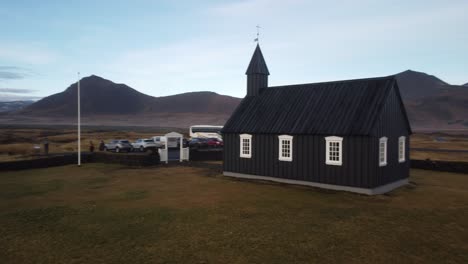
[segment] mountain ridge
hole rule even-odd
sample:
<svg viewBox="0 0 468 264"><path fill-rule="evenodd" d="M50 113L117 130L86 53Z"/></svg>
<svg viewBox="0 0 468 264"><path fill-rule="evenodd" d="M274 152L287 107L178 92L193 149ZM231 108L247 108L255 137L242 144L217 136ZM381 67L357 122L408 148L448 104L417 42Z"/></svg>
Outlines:
<svg viewBox="0 0 468 264"><path fill-rule="evenodd" d="M139 125L143 123L157 123L163 126L186 126L199 123L216 124L223 124L229 117L242 99L208 91L192 92L173 95L156 97L147 95L136 90L125 84L119 84L95 75L91 75L80 80L82 115L91 124L100 124L111 122L112 124ZM435 129L444 128L459 128L468 129L468 86L452 85L432 75L411 70L406 70L395 75L413 129L423 128ZM35 122L36 119L47 118L62 122L70 122L68 120L74 120L77 112L77 84L73 83L62 92L46 97L10 115L10 120L23 120L20 122Z"/></svg>
<svg viewBox="0 0 468 264"><path fill-rule="evenodd" d="M431 75L421 72L410 70L406 70L395 75L399 85L402 96L405 99L415 99L420 98L423 96L428 96L433 95L438 93L441 87L449 84L433 75Z"/></svg>
<svg viewBox="0 0 468 264"><path fill-rule="evenodd" d="M167 96L156 97L144 94L124 84L115 83L111 81L95 75L80 79L80 94L82 115L127 115L151 113L180 113L184 112L191 113L209 113L214 112L230 114L230 109L240 102L240 98L221 95L214 92L203 91L199 92L191 92ZM43 114L70 116L76 115L77 111L77 83L74 83L62 92L46 97L19 111L18 114L37 115L45 115Z"/></svg>

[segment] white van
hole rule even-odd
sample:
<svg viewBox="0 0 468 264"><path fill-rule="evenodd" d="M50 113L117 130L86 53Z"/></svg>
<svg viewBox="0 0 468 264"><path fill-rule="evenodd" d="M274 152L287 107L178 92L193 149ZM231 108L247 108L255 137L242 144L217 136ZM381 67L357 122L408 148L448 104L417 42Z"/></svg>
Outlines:
<svg viewBox="0 0 468 264"><path fill-rule="evenodd" d="M166 143L169 148L176 148L178 147L179 139L177 138L169 138L169 142L167 143L167 138L164 136L155 136L152 138L154 142L155 142L158 147L162 147L166 146Z"/></svg>
<svg viewBox="0 0 468 264"><path fill-rule="evenodd" d="M189 127L189 134L191 138L216 138L222 141L221 133L220 131L222 130L223 126L205 125L194 125Z"/></svg>

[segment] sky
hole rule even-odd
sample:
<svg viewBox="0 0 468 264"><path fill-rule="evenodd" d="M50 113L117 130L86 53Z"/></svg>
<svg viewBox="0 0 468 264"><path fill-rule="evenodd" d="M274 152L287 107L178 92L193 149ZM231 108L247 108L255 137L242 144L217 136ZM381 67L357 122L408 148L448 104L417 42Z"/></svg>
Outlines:
<svg viewBox="0 0 468 264"><path fill-rule="evenodd" d="M102 0L98 1L30 1L16 0L0 2L0 101L36 99L62 91L78 79L78 71L82 77L94 74L118 83L123 83L151 96L163 96L192 91L210 91L237 97L244 97L247 89L245 71L255 48L256 26L260 25L260 44L270 72L269 82L270 86L384 76L411 69L434 75L451 84L468 83L468 0L431 1L407 0L339 0L321 1L287 0L191 1Z"/></svg>

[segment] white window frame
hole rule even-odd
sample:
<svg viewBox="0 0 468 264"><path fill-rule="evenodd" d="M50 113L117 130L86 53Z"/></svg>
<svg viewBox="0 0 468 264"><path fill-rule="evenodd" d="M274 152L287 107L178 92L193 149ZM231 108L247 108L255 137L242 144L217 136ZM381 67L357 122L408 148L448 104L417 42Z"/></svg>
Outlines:
<svg viewBox="0 0 468 264"><path fill-rule="evenodd" d="M406 140L405 136L400 136L398 142L398 159L400 163L402 163L406 161L406 152L405 154L406 148Z"/></svg>
<svg viewBox="0 0 468 264"><path fill-rule="evenodd" d="M379 156L379 166L386 166L387 164L387 156L388 146L387 148L388 139L387 137L383 137L379 139L379 146L378 150ZM381 148L383 143L383 153Z"/></svg>
<svg viewBox="0 0 468 264"><path fill-rule="evenodd" d="M332 136L327 136L329 137L325 137L326 145L325 144L326 156L326 164L328 165L332 165L341 166L343 161L343 150L342 152L343 139L342 137ZM330 154L330 148L332 143L338 143L338 149L337 156L338 160L333 159L332 161Z"/></svg>
<svg viewBox="0 0 468 264"><path fill-rule="evenodd" d="M293 136L285 135L280 135L279 137L278 135L279 142L278 140L279 150L279 160L282 161L292 161L293 159ZM282 154L285 154L285 152L283 152L283 142L287 142L289 145L289 156Z"/></svg>
<svg viewBox="0 0 468 264"><path fill-rule="evenodd" d="M240 137L240 157L243 158L251 158L252 154L252 135L248 134L241 134ZM248 153L244 153L243 148L244 139L248 141Z"/></svg>

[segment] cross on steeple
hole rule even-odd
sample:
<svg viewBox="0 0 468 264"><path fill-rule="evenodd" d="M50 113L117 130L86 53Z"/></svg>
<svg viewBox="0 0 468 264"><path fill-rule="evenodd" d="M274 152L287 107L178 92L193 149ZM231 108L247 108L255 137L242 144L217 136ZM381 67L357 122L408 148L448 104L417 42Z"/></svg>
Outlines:
<svg viewBox="0 0 468 264"><path fill-rule="evenodd" d="M254 39L255 42L259 42L259 29L262 28L258 25L256 26L257 30L257 38Z"/></svg>

